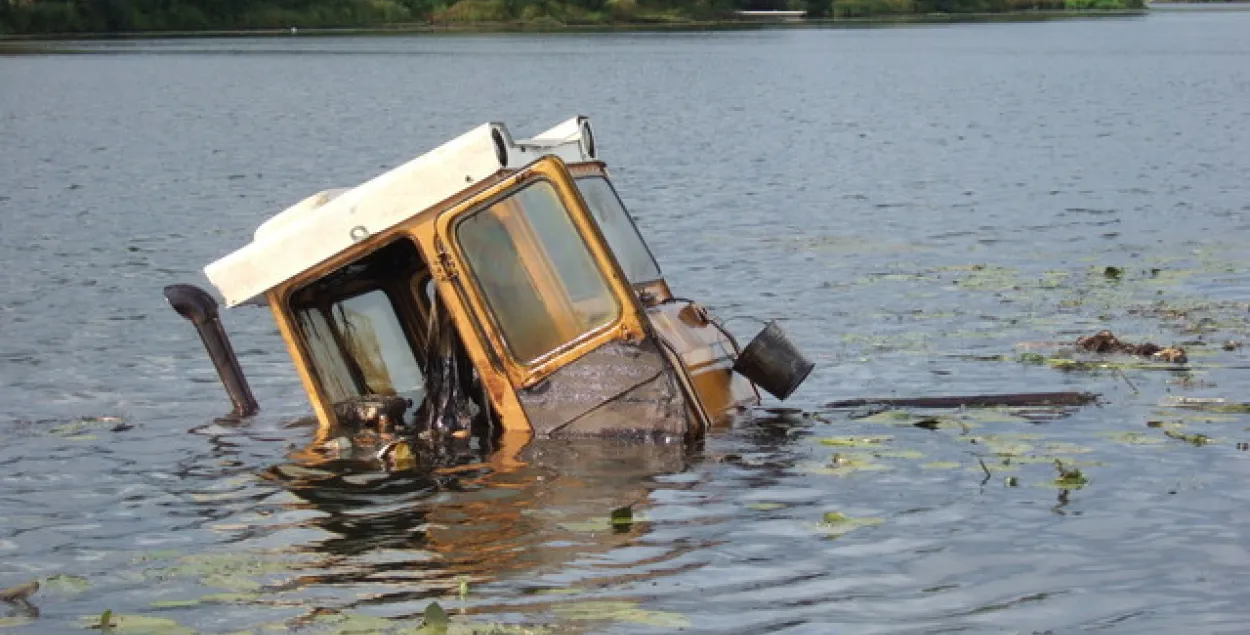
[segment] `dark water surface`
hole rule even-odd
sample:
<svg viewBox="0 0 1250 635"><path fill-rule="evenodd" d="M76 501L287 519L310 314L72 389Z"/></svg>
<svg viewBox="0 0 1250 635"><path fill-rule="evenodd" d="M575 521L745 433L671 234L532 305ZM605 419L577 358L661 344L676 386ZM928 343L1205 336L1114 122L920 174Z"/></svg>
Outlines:
<svg viewBox="0 0 1250 635"><path fill-rule="evenodd" d="M1250 452L1250 416L1238 407L1178 408L1177 396L1250 401L1250 349L1222 344L1250 339L1250 13L1195 11L1116 20L855 30L73 42L81 54L0 55L0 587L42 580L32 607L0 605L0 630L25 633L79 632L106 608L127 617L120 632L372 632L415 628L432 599L450 611L453 624L499 624L516 632L925 633L954 632L1244 633L1250 613ZM319 189L357 183L486 120L503 120L523 136L577 113L592 115L606 159L673 285L727 317L778 317L820 367L788 404L802 414L755 413L693 448L631 448L598 443L528 448L518 462L439 479L311 472L287 456L310 440L310 430L287 425L310 410L266 311L244 308L225 314L264 413L242 427L213 423L228 405L192 330L163 303L162 285L202 279L200 267L244 243L263 218ZM1105 402L1068 413L984 411L933 413L825 409L834 398L1089 389ZM1102 366L1063 362L1061 343L1105 327L1129 339L1183 345L1191 360L1180 367L1115 357ZM1089 482L1067 492L1055 485L1057 458ZM612 528L609 512L632 504L634 522ZM736 318L728 326L748 338L757 326Z"/></svg>

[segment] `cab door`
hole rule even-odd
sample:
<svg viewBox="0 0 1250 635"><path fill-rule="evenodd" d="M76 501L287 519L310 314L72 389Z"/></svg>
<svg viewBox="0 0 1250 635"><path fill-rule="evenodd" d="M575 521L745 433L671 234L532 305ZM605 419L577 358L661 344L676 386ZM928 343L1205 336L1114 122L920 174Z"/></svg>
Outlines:
<svg viewBox="0 0 1250 635"><path fill-rule="evenodd" d="M671 369L646 336L641 309L629 284L582 202L562 160L547 156L462 206L443 213L435 222L436 249L441 267L440 292L457 294L467 309L460 332L475 334L483 356L489 358L492 371L506 378L521 412L500 412L505 430L528 428L545 436L566 428L586 430L625 425L622 418L572 425L594 410L613 411L603 406L644 385L668 403L685 402L672 391Z"/></svg>

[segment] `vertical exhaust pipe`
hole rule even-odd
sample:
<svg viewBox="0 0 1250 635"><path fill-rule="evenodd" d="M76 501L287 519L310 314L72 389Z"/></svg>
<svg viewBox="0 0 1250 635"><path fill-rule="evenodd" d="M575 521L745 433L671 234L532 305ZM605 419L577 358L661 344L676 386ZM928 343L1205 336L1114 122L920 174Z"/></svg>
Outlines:
<svg viewBox="0 0 1250 635"><path fill-rule="evenodd" d="M186 284L177 284L164 287L164 296L173 308L182 316L194 324L228 394L234 404L233 417L244 417L254 415L259 408L219 318L217 303L209 294L197 286Z"/></svg>

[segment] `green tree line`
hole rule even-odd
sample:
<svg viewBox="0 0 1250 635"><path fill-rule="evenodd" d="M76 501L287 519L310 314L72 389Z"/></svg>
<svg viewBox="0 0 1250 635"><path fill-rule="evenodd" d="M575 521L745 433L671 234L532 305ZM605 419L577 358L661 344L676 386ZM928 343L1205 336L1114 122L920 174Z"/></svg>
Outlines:
<svg viewBox="0 0 1250 635"><path fill-rule="evenodd" d="M582 24L669 22L731 18L736 10L807 10L809 17L847 18L938 13L985 13L1040 10L1140 9L1144 0L0 0L0 34L35 34L221 30L302 27L367 27L379 25L481 23Z"/></svg>

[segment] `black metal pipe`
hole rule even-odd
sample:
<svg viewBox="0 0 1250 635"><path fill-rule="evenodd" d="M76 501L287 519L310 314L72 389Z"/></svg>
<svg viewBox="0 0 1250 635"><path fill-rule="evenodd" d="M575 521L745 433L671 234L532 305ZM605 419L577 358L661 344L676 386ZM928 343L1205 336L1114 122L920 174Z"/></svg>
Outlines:
<svg viewBox="0 0 1250 635"><path fill-rule="evenodd" d="M188 284L176 284L164 287L164 295L174 310L194 324L228 394L234 404L233 417L245 417L254 415L259 409L219 317L217 303L209 294L199 287Z"/></svg>

